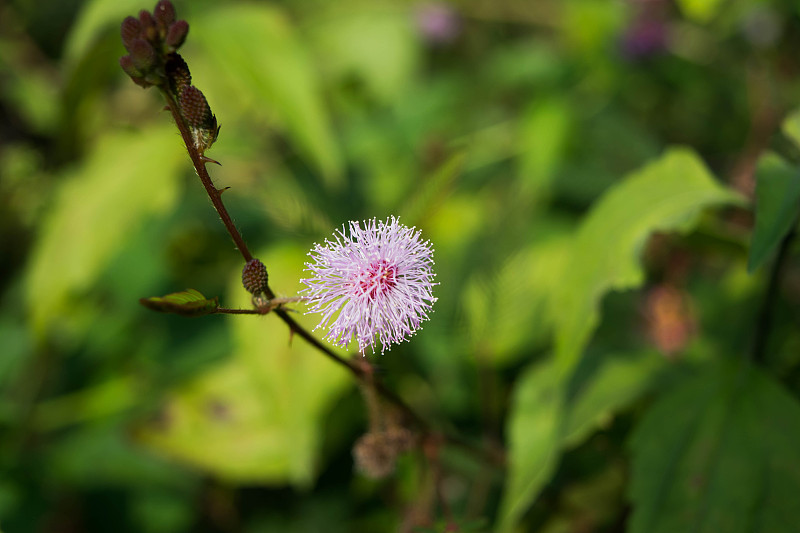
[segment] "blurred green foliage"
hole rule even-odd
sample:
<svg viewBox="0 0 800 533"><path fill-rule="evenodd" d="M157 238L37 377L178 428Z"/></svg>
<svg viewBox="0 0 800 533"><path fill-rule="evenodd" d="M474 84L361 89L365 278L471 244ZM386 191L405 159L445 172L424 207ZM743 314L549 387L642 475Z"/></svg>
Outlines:
<svg viewBox="0 0 800 533"><path fill-rule="evenodd" d="M306 251L347 221L396 214L434 243L438 278L436 312L417 336L372 360L384 382L434 426L481 448L504 451L508 465L500 469L454 447L409 453L388 480L372 481L354 470L351 447L367 429L367 412L356 382L270 316L176 316L152 313L138 299L195 289L226 307L251 306L240 282L241 261L199 184L159 94L133 85L119 68L121 19L153 6L132 0L13 0L0 6L0 525L3 531L259 532L264 531L655 531L796 531L800 517L791 505L800 490L798 439L800 372L800 261L794 236L798 215L800 9L789 1L603 0L325 1L175 2L191 29L182 53L222 127L210 172L247 243L268 268L271 286L283 297L299 291ZM315 318L296 313L297 321L312 329Z"/></svg>

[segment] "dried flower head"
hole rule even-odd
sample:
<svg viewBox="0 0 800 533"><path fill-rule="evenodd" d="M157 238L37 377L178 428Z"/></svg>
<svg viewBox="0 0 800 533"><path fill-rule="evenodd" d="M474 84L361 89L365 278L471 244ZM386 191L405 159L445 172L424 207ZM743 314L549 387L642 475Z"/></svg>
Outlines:
<svg viewBox="0 0 800 533"><path fill-rule="evenodd" d="M369 345L375 352L375 339L379 339L382 354L392 344L401 342L418 330L422 321L428 320L428 313L436 299L432 294L434 283L432 248L429 241L422 241L419 230L401 225L394 216L384 221L370 220L363 223L349 222L349 235L344 227L335 234L335 241L326 240L324 245L316 244L309 254L311 261L306 263L306 269L314 275L301 281L308 287L303 291L309 304L309 312L322 313L322 318L317 327L327 327L326 340L345 347L355 333L361 354Z"/></svg>

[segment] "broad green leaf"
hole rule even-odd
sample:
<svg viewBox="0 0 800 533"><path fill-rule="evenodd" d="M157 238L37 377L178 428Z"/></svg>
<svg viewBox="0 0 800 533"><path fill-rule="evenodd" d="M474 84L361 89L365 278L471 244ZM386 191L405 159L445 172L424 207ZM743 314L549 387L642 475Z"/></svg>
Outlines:
<svg viewBox="0 0 800 533"><path fill-rule="evenodd" d="M221 123L225 123L225 110L257 118L272 120L277 117L302 152L308 156L329 184L339 184L342 176L342 163L330 126L328 116L314 70L301 41L296 35L291 23L278 6L263 4L226 4L198 15L190 24L195 38L191 47L202 49L203 53L199 61L193 64L191 54L185 54L195 82L204 93L208 87L209 102Z"/></svg>
<svg viewBox="0 0 800 533"><path fill-rule="evenodd" d="M540 346L549 339L553 328L553 291L563 270L568 253L569 241L563 229L559 229L524 248L509 258L494 275L473 277L464 288L462 300L463 314L465 318L465 334L475 348L494 364L503 365L516 362L519 356L530 352L530 348Z"/></svg>
<svg viewBox="0 0 800 533"><path fill-rule="evenodd" d="M578 390L568 402L565 415L565 431L563 437L564 446L571 447L578 445L598 427L609 423L616 412L625 407L652 388L656 380L669 366L663 355L653 351L644 351L635 353L603 354L600 362L587 361L585 378L581 376L583 368L579 368L569 387Z"/></svg>
<svg viewBox="0 0 800 533"><path fill-rule="evenodd" d="M560 419L562 415L562 385L551 361L530 366L520 377L514 389L509 418L506 429L507 440L510 444L508 459L508 473L500 510L499 531L511 531L516 523L555 470L560 444Z"/></svg>
<svg viewBox="0 0 800 533"><path fill-rule="evenodd" d="M678 0L678 4L685 16L689 19L699 23L707 23L716 16L723 4L723 0Z"/></svg>
<svg viewBox="0 0 800 533"><path fill-rule="evenodd" d="M414 225L424 219L443 202L462 172L466 154L460 151L445 161L428 176L424 180L421 185L410 197L400 210L400 215L405 224Z"/></svg>
<svg viewBox="0 0 800 533"><path fill-rule="evenodd" d="M661 158L634 172L611 190L595 205L577 233L568 265L560 282L556 297L559 304L557 309L556 360L560 375L567 376L572 372L599 319L598 306L601 298L608 290L622 290L638 286L643 280L643 274L639 261L640 252L650 234L659 231L689 231L702 210L710 206L728 204L741 201L738 195L717 183L696 155L687 149L675 148L665 153Z"/></svg>
<svg viewBox="0 0 800 533"><path fill-rule="evenodd" d="M140 303L151 310L188 316L199 316L214 313L218 307L218 297L208 299L198 291L194 289L188 289L184 291L172 293L162 297L157 297L141 298Z"/></svg>
<svg viewBox="0 0 800 533"><path fill-rule="evenodd" d="M229 360L174 391L165 407L163 424L151 424L141 430L140 437L148 446L232 482L308 485L314 479L326 416L351 381L351 377L298 337L292 339L286 326L276 315L254 316L229 316L236 344L235 352ZM305 250L296 247L278 246L266 251L260 257L266 264L276 292L294 295L300 288ZM250 307L250 295L242 289L239 273L231 282L229 296L233 306ZM294 317L309 329L313 328L313 321L297 313Z"/></svg>
<svg viewBox="0 0 800 533"><path fill-rule="evenodd" d="M800 170L790 165L774 154L766 154L759 162L757 170L755 217L755 226L748 261L748 271L753 272L763 264L774 252L785 235L790 231L800 212Z"/></svg>
<svg viewBox="0 0 800 533"><path fill-rule="evenodd" d="M629 496L634 509L628 528L631 533L662 533L680 531L717 533L800 532L800 522L796 521L797 495L800 491L800 404L769 377L756 368L740 363L719 368L715 367L684 383L659 400L649 411L634 432L631 442L633 461Z"/></svg>
<svg viewBox="0 0 800 533"><path fill-rule="evenodd" d="M69 425L105 418L109 416L134 407L139 399L138 385L135 380L129 377L119 377L81 390L39 403L34 413L33 421L38 430L49 431L62 428Z"/></svg>
<svg viewBox="0 0 800 533"><path fill-rule="evenodd" d="M173 125L166 124L139 132L110 134L100 141L86 161L62 178L64 182L43 226L30 258L26 283L26 301L34 331L41 335L57 320L69 318L70 306L79 301L82 293L90 289L92 282L118 250L125 246L127 236L144 218L166 210L172 206L177 196L181 164L190 164L176 138Z"/></svg>
<svg viewBox="0 0 800 533"><path fill-rule="evenodd" d="M391 102L408 87L419 62L419 45L415 34L413 15L406 6L384 3L362 2L323 5L317 10L309 24L307 31L323 69L337 78L334 83L354 76L364 83L377 98L385 102Z"/></svg>
<svg viewBox="0 0 800 533"><path fill-rule="evenodd" d="M509 444L509 477L501 506L501 530L510 530L553 474L562 448L575 447L599 427L608 423L616 413L650 389L666 366L664 358L650 351L630 354L603 354L599 361L586 361L576 374L577 380L570 384L577 391L566 401L564 385L552 360L531 365L517 384L507 429Z"/></svg>
<svg viewBox="0 0 800 533"><path fill-rule="evenodd" d="M630 288L642 283L643 275L639 260L639 253L648 236L655 231L685 231L691 228L701 210L709 206L739 201L739 196L717 184L696 156L686 149L672 149L658 160L635 172L609 191L597 204L585 219L572 244L569 258L554 294L555 307L556 350L548 385L548 404L542 407L549 417L558 420L559 424L550 428L552 435L529 435L522 429L514 433L515 425L524 426L526 416L542 417L517 411L530 403L516 402L510 415L511 469L501 510L502 527L507 530L513 526L538 493L553 467L551 463L563 438L580 431L580 423L567 427L566 386L580 361L582 353L599 319L598 308L602 296L609 290ZM518 391L520 397L527 398L534 393ZM518 387L533 386L529 382L521 381ZM544 451L545 445L553 448Z"/></svg>
<svg viewBox="0 0 800 533"><path fill-rule="evenodd" d="M795 110L786 117L781 125L783 133L793 140L796 145L800 148L800 109Z"/></svg>
<svg viewBox="0 0 800 533"><path fill-rule="evenodd" d="M551 182L562 161L570 132L570 107L564 98L552 97L538 100L528 108L520 119L520 123L519 194L525 198L531 197L535 198L547 193Z"/></svg>

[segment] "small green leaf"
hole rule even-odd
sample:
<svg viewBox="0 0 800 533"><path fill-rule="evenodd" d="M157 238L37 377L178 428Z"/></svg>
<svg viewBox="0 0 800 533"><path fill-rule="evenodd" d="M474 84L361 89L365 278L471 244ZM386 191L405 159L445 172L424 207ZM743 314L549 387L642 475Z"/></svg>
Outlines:
<svg viewBox="0 0 800 533"><path fill-rule="evenodd" d="M585 219L573 243L571 258L560 282L556 297L559 304L557 309L556 360L561 375L569 376L577 363L586 344L599 319L598 306L601 298L609 290L622 290L638 286L643 280L643 273L639 261L640 252L650 234L659 231L687 231L691 229L701 211L710 206L741 202L741 196L717 183L696 155L688 149L675 148L669 151L660 158L632 174L609 191L597 204Z"/></svg>
<svg viewBox="0 0 800 533"><path fill-rule="evenodd" d="M218 297L208 299L198 291L194 289L188 289L185 291L172 293L162 297L153 297L140 299L140 303L151 310L168 313L172 313L187 316L199 316L215 313L218 307Z"/></svg>
<svg viewBox="0 0 800 533"><path fill-rule="evenodd" d="M767 261L796 221L800 210L800 171L774 154L767 154L759 160L757 171L755 218L755 227L752 239L748 261L748 271L753 272Z"/></svg>
<svg viewBox="0 0 800 533"><path fill-rule="evenodd" d="M628 493L634 509L628 528L629 533L671 533L677 531L743 533L799 532L800 524L796 519L797 495L800 491L800 406L794 398L758 369L743 363L711 368L689 380L659 400L649 411L634 432L630 445L633 453L632 478Z"/></svg>

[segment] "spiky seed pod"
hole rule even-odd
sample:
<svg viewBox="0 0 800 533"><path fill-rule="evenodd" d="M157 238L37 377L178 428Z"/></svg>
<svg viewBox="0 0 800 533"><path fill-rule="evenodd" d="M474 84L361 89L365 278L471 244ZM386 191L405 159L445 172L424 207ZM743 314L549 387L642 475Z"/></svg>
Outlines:
<svg viewBox="0 0 800 533"><path fill-rule="evenodd" d="M193 141L195 146L201 154L211 146L216 141L219 131L216 119L211 110L204 96L200 90L191 85L183 89L180 96L179 101L182 116L186 120L192 131Z"/></svg>
<svg viewBox="0 0 800 533"><path fill-rule="evenodd" d="M202 92L194 86L191 85L184 88L180 95L180 101L181 113L189 125L194 128L202 127L207 121L212 114L206 99Z"/></svg>
<svg viewBox="0 0 800 533"><path fill-rule="evenodd" d="M175 9L172 3L168 0L160 0L156 5L153 12L153 15L161 34L165 35L168 28L175 20Z"/></svg>
<svg viewBox="0 0 800 533"><path fill-rule="evenodd" d="M395 468L397 454L395 448L387 438L385 433L367 433L360 438L354 445L352 452L356 468L366 476L375 479L385 478L393 472Z"/></svg>
<svg viewBox="0 0 800 533"><path fill-rule="evenodd" d="M135 67L140 71L145 73L153 68L157 64L158 58L155 50L151 44L142 38L136 38L131 41L130 46L130 56Z"/></svg>
<svg viewBox="0 0 800 533"><path fill-rule="evenodd" d="M172 51L177 50L184 42L188 34L189 26L185 20L178 20L170 25L167 31L165 39L165 45Z"/></svg>
<svg viewBox="0 0 800 533"><path fill-rule="evenodd" d="M265 265L258 259L253 259L247 262L242 272L242 284L247 291L254 295L260 294L267 289L268 275Z"/></svg>
<svg viewBox="0 0 800 533"><path fill-rule="evenodd" d="M169 86L173 94L177 96L181 94L184 89L191 85L191 75L188 66L182 57L178 54L173 52L167 55L165 66L165 71Z"/></svg>
<svg viewBox="0 0 800 533"><path fill-rule="evenodd" d="M124 46L130 53L130 47L133 40L140 37L142 32L142 26L140 21L132 16L127 16L121 24L121 35Z"/></svg>

